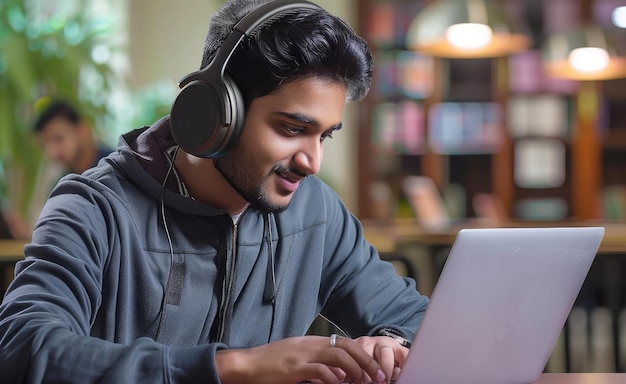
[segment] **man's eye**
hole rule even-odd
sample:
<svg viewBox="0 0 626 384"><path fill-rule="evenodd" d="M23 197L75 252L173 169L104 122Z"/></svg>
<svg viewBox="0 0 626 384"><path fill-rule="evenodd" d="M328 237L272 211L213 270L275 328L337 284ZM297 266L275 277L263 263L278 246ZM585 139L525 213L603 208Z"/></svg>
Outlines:
<svg viewBox="0 0 626 384"><path fill-rule="evenodd" d="M284 127L285 131L286 131L291 134L297 134L303 131L303 128L301 127L294 126L285 124Z"/></svg>
<svg viewBox="0 0 626 384"><path fill-rule="evenodd" d="M332 132L329 132L325 133L321 135L321 139L322 141L327 139L331 139L333 138L333 134Z"/></svg>

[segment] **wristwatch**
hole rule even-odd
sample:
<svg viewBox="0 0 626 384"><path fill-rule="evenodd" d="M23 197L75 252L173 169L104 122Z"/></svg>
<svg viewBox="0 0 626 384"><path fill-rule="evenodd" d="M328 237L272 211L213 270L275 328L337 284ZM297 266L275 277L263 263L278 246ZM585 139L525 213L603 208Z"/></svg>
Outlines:
<svg viewBox="0 0 626 384"><path fill-rule="evenodd" d="M410 348L411 346L411 342L403 337L396 331L394 329L388 328L384 328L379 331L378 331L377 335L390 337L400 344L402 346L406 348Z"/></svg>

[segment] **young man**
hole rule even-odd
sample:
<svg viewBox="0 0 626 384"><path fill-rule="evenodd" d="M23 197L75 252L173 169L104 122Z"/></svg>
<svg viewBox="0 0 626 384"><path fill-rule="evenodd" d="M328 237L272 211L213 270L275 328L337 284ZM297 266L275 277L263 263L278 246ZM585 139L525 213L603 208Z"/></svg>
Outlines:
<svg viewBox="0 0 626 384"><path fill-rule="evenodd" d="M0 370L10 382L41 382L296 383L306 380L325 383L352 382L389 382L398 373L407 354L406 341L412 339L429 301L417 292L413 281L399 277L365 240L358 220L348 212L336 194L317 178L325 142L340 128L344 102L362 99L369 89L373 62L366 44L341 20L316 7L305 7L275 15L242 41L229 61L226 71L241 91L245 112L243 128L231 147L218 157L196 156L173 138L172 132L186 127L175 124L178 98L171 113L152 126L122 135L117 152L87 174L66 176L51 194L29 245L25 247L26 260L18 264L15 278L0 308ZM228 1L211 19L202 66L207 67L237 21L268 1ZM343 328L349 337L303 336L319 313ZM218 105L205 105L207 110L220 109Z"/></svg>
<svg viewBox="0 0 626 384"><path fill-rule="evenodd" d="M90 126L68 102L56 100L50 103L40 114L35 123L33 129L47 157L63 166L68 172L80 174L90 168L95 166L100 159L108 155L112 150L96 143Z"/></svg>

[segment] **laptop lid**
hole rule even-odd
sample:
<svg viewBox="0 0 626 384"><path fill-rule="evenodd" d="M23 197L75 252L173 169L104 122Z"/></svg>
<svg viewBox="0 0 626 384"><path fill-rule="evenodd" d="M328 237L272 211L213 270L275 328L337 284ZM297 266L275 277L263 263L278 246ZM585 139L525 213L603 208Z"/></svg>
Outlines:
<svg viewBox="0 0 626 384"><path fill-rule="evenodd" d="M604 227L577 227L573 228L521 228L463 229L458 234L431 297L430 303L398 380L399 384L427 383L450 384L505 384L528 383L535 381L543 371L558 337L595 257L604 233Z"/></svg>

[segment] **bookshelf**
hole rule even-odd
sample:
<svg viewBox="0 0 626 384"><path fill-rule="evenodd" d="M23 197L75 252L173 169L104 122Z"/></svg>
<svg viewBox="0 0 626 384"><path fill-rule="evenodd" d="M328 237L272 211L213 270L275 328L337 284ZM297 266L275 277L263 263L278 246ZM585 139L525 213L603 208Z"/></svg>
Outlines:
<svg viewBox="0 0 626 384"><path fill-rule="evenodd" d="M372 48L376 64L371 94L360 104L359 165L359 216L365 219L381 218L373 203L381 186L387 187L393 209L384 211L393 216L412 216L401 186L402 178L411 175L423 175L432 179L442 194L453 217L464 218L477 216L473 206L475 196L488 194L498 200L509 218L518 220L626 220L626 175L621 164L626 164L626 82L622 80L595 82L581 82L551 79L543 73L539 48L548 35L571 27L588 16L606 25L607 13L615 0L551 0L502 0L507 8L525 18L533 32L533 47L528 51L514 56L490 59L439 59L408 51L403 41L411 19L430 1L392 0L359 0L359 29ZM593 15L583 15L584 3L593 11Z"/></svg>

